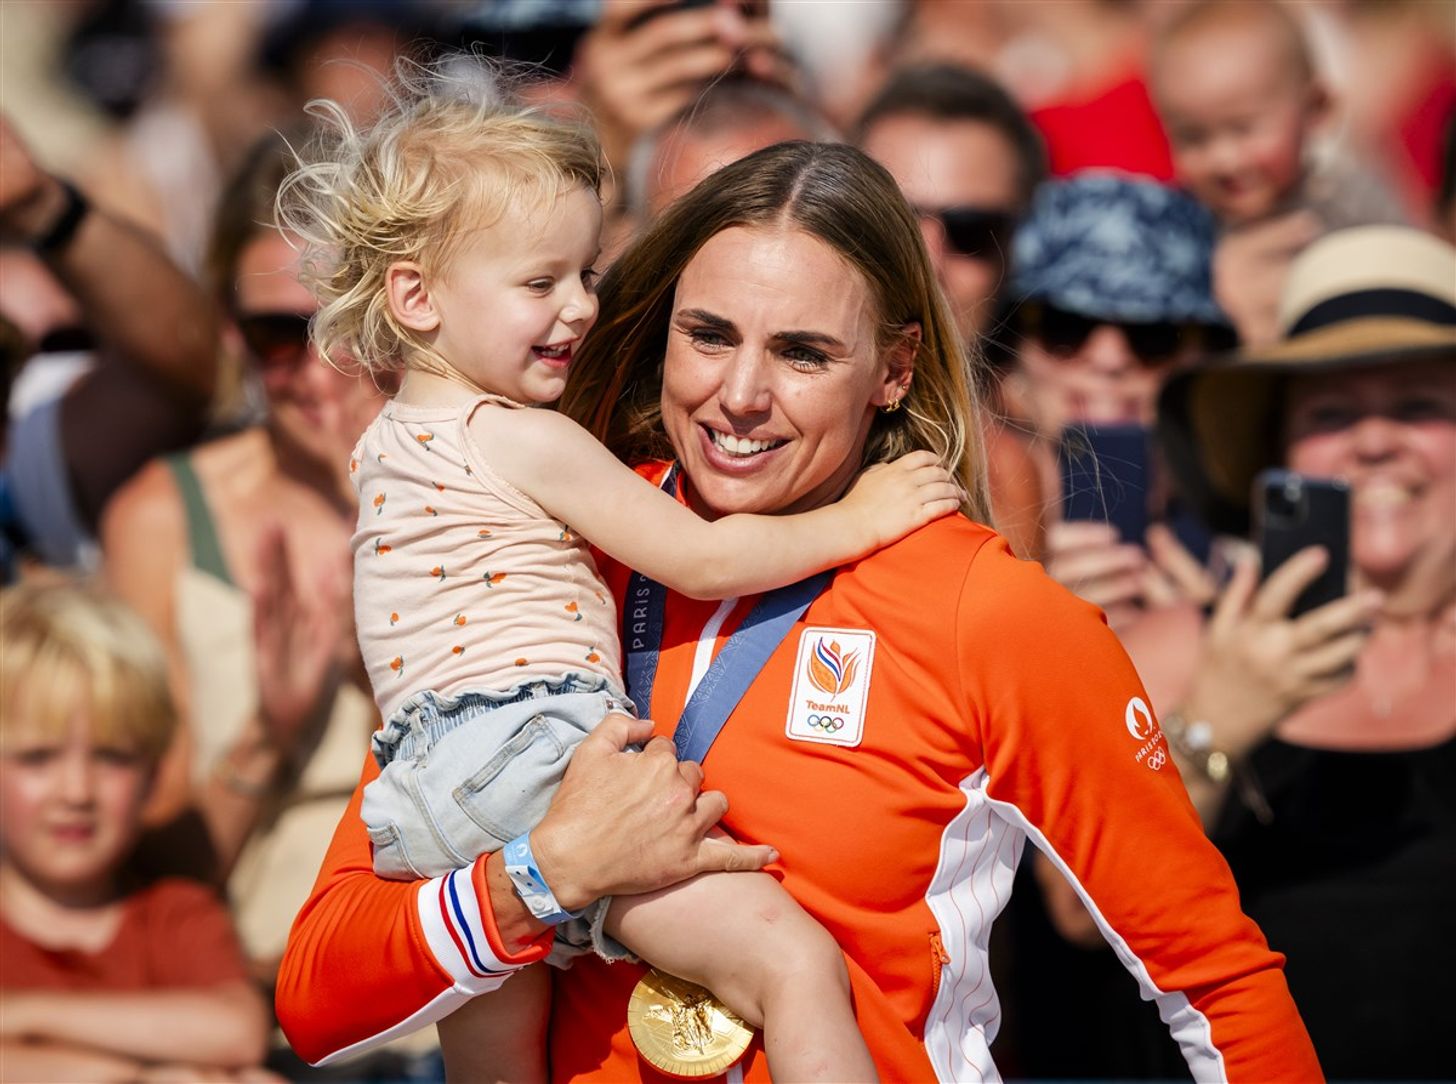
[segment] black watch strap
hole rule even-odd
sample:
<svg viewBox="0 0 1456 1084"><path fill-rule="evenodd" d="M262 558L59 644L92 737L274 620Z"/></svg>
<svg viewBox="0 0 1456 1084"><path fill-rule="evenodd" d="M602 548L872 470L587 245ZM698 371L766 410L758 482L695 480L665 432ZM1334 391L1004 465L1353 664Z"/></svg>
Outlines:
<svg viewBox="0 0 1456 1084"><path fill-rule="evenodd" d="M68 180L59 179L65 197L65 202L60 213L45 233L31 242L31 249L41 255L56 255L65 249L90 210L89 200Z"/></svg>

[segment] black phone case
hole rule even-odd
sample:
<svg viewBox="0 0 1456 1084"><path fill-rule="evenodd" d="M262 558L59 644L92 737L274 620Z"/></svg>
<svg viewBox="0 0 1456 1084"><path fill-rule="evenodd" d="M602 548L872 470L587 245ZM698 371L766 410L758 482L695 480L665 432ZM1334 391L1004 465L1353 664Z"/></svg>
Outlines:
<svg viewBox="0 0 1456 1084"><path fill-rule="evenodd" d="M1299 595L1290 614L1295 617L1344 596L1348 588L1350 492L1345 482L1308 478L1285 470L1272 470L1261 473L1255 483L1254 503L1256 534L1265 578L1297 552L1315 544L1326 548L1330 559L1322 574Z"/></svg>
<svg viewBox="0 0 1456 1084"><path fill-rule="evenodd" d="M1122 540L1142 544L1148 523L1150 437L1147 430L1137 426L1084 426L1073 426L1063 432L1058 451L1061 478L1063 518L1070 521L1093 521L1109 523L1116 528Z"/></svg>

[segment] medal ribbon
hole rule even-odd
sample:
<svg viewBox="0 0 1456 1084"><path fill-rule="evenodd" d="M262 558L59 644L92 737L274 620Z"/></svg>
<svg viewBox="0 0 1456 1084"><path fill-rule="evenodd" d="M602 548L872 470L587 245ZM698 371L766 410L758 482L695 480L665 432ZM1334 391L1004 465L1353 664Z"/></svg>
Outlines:
<svg viewBox="0 0 1456 1084"><path fill-rule="evenodd" d="M798 619L831 581L833 571L825 571L789 586L764 594L699 681L682 713L673 734L678 757L701 762L739 701ZM649 713L663 631L666 587L633 570L629 581L628 596L623 616L623 642L626 653L627 694L642 713ZM676 495L677 465L672 466L660 487L671 495Z"/></svg>

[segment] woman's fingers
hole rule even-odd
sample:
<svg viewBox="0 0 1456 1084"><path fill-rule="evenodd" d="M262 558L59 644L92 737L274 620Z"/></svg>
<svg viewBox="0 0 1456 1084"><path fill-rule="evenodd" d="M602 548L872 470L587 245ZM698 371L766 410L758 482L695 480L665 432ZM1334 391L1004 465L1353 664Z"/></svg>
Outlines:
<svg viewBox="0 0 1456 1084"><path fill-rule="evenodd" d="M1070 521L1064 520L1049 525L1047 529L1047 543L1049 552L1116 545L1120 537L1116 529L1102 521Z"/></svg>
<svg viewBox="0 0 1456 1084"><path fill-rule="evenodd" d="M1146 557L1139 547L1132 545L1117 545L1074 552L1062 553L1048 559L1046 568L1053 577L1078 594L1084 594L1084 589L1096 582L1127 578L1137 584L1146 566Z"/></svg>
<svg viewBox="0 0 1456 1084"><path fill-rule="evenodd" d="M1258 588L1259 564L1256 554L1240 554L1235 560L1229 580L1215 608L1210 624L1210 637L1221 640L1231 634L1247 612L1252 599Z"/></svg>
<svg viewBox="0 0 1456 1084"><path fill-rule="evenodd" d="M1367 591L1335 600L1305 614L1294 621L1293 635L1296 645L1302 648L1317 647L1337 636L1368 626L1378 612L1383 601L1382 593L1375 591Z"/></svg>
<svg viewBox="0 0 1456 1084"><path fill-rule="evenodd" d="M1317 647L1300 653L1296 664L1300 673L1314 679L1337 679L1337 683L1342 683L1353 675L1353 666L1368 637L1368 632L1362 629L1344 634Z"/></svg>
<svg viewBox="0 0 1456 1084"><path fill-rule="evenodd" d="M1251 612L1267 621L1288 618L1296 600L1306 587L1315 581L1328 563L1328 552L1323 546L1312 546L1299 551L1277 568L1268 571L1264 583L1254 597Z"/></svg>
<svg viewBox="0 0 1456 1084"><path fill-rule="evenodd" d="M1213 579L1207 570L1179 540L1172 530L1160 524L1150 527L1146 533L1147 548L1152 561L1169 581L1177 595L1202 606L1216 598L1217 590Z"/></svg>
<svg viewBox="0 0 1456 1084"><path fill-rule="evenodd" d="M696 793L700 791L704 780L704 775L700 765L696 761L684 760L678 762L677 769L680 776L692 789ZM670 752L675 752L671 744L664 739L656 739L663 742Z"/></svg>

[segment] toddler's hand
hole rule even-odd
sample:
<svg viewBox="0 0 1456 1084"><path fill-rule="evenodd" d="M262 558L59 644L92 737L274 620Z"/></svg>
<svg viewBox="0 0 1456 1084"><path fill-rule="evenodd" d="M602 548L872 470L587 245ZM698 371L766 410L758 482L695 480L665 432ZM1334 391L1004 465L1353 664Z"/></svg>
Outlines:
<svg viewBox="0 0 1456 1084"><path fill-rule="evenodd" d="M952 476L930 451L915 451L892 462L872 465L860 474L841 503L842 508L852 516L874 549L887 545L929 522L957 510L960 504L961 492Z"/></svg>

